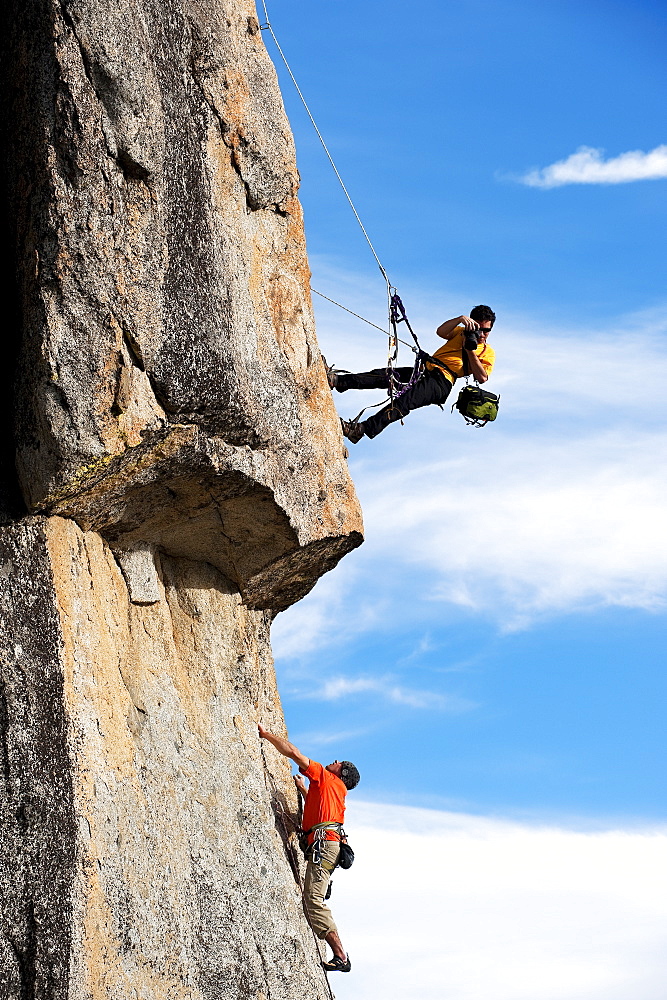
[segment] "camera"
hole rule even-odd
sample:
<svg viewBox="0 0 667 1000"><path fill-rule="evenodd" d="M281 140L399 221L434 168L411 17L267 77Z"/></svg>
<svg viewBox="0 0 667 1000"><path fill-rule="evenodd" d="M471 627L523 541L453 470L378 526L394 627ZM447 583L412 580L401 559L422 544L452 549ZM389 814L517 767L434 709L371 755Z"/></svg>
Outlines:
<svg viewBox="0 0 667 1000"><path fill-rule="evenodd" d="M464 343L464 348L469 351L474 351L479 346L480 340L480 332L478 329L472 330L465 330Z"/></svg>

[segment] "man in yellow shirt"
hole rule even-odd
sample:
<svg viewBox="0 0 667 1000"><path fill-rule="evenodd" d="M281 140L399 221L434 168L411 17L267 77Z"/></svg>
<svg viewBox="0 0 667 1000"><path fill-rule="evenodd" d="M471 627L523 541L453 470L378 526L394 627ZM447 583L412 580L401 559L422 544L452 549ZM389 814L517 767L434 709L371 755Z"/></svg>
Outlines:
<svg viewBox="0 0 667 1000"><path fill-rule="evenodd" d="M356 444L363 436L374 438L390 423L403 418L412 410L428 405L445 403L456 378L469 374L479 383L486 382L494 366L495 352L486 342L495 321L495 313L487 305L478 305L471 310L470 315L462 315L446 321L438 327L436 334L447 342L428 361L423 375L403 393L394 395L394 401L364 421L341 420L344 437ZM327 375L330 387L340 392L352 389L365 389L388 388L388 374L386 368L358 374L337 372L327 367ZM401 383L409 383L413 368L395 368L395 375Z"/></svg>

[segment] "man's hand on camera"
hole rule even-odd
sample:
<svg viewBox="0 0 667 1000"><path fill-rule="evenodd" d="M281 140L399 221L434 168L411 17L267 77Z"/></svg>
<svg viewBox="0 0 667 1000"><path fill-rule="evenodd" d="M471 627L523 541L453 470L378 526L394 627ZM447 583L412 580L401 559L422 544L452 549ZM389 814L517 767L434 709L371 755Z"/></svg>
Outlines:
<svg viewBox="0 0 667 1000"><path fill-rule="evenodd" d="M469 352L474 352L479 345L480 339L478 330L474 330L465 330L464 335L464 349Z"/></svg>

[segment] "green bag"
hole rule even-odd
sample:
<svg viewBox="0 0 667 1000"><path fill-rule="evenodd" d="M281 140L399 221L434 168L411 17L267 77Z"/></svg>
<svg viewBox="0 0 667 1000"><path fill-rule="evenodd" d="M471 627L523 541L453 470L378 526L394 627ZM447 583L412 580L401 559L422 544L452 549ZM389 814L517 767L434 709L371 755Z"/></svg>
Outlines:
<svg viewBox="0 0 667 1000"><path fill-rule="evenodd" d="M487 423L496 419L498 411L500 397L482 389L477 385L466 385L461 391L452 409L457 408L468 424L482 427Z"/></svg>

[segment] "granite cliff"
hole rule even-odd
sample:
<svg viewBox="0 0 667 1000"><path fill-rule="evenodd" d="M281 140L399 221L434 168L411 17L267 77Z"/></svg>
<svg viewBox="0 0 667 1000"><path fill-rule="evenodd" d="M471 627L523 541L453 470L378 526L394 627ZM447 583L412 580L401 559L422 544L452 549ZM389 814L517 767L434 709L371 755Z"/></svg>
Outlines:
<svg viewBox="0 0 667 1000"><path fill-rule="evenodd" d="M235 0L6 0L3 12L2 217L6 262L1 278L6 326L1 399L4 432L0 449L0 722L2 737L0 1000L286 1000L329 996L314 941L302 912L290 816L297 806L286 762L257 739L257 721L284 732L269 643L270 623L361 541L361 519L315 337L293 141L252 1Z"/></svg>

